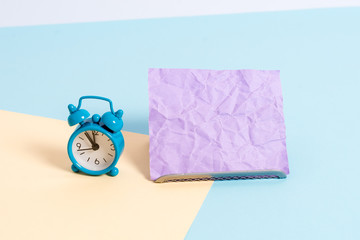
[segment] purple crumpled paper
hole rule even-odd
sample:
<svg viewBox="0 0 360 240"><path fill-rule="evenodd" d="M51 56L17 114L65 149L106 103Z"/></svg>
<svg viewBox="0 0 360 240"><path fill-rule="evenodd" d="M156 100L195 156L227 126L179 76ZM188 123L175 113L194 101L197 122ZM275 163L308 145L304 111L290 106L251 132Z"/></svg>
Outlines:
<svg viewBox="0 0 360 240"><path fill-rule="evenodd" d="M280 78L280 71L266 70L223 70L169 69L149 69L148 81L149 85L149 124L150 146L150 172L152 181L164 175L177 174L247 171L256 170L277 170L289 174L285 135L285 128Z"/></svg>

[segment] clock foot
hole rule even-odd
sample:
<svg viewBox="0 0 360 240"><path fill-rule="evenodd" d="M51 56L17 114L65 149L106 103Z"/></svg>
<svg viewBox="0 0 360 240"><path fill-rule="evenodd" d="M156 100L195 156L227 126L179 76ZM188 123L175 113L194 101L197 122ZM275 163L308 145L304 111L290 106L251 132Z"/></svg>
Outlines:
<svg viewBox="0 0 360 240"><path fill-rule="evenodd" d="M119 170L115 167L109 172L108 171L108 175L111 176L116 176L118 174Z"/></svg>
<svg viewBox="0 0 360 240"><path fill-rule="evenodd" d="M72 171L76 173L80 171L79 170L74 164L71 166Z"/></svg>

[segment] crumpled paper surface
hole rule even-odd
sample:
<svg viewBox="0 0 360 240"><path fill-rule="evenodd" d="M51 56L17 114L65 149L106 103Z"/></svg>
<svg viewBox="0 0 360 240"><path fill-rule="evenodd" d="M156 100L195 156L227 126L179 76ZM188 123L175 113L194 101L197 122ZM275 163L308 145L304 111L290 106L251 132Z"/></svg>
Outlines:
<svg viewBox="0 0 360 240"><path fill-rule="evenodd" d="M164 175L174 174L197 173L226 172L258 170L277 170L289 173L285 136L285 128L280 78L280 71L266 70L223 70L169 69L149 69L148 81L149 85L149 124L150 146L150 173L152 181Z"/></svg>

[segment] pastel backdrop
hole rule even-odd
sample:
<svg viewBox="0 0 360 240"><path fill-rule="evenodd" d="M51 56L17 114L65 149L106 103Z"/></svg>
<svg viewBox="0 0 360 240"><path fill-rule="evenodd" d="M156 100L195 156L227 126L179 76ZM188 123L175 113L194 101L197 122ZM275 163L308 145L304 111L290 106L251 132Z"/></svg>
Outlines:
<svg viewBox="0 0 360 240"><path fill-rule="evenodd" d="M1 84L0 109L63 120L67 117L67 104L77 102L79 96L87 94L103 95L112 99L116 108L124 109L124 130L147 134L148 103L147 86L147 69L153 67L219 69L277 69L281 70L290 172L290 177L285 180L215 182L187 235L187 239L247 238L258 239L267 238L288 239L321 238L336 239L340 238L355 239L360 237L357 227L360 214L357 170L360 166L357 156L360 112L357 107L360 75L359 69L360 41L360 8L312 10L239 14L211 16L119 21L4 28L0 28L0 80ZM104 106L90 102L85 105L92 113L99 112Z"/></svg>

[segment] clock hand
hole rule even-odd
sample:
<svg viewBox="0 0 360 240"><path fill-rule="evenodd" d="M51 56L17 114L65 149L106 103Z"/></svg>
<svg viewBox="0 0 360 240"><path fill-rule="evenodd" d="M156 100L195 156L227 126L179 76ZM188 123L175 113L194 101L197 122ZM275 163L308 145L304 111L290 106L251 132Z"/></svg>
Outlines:
<svg viewBox="0 0 360 240"><path fill-rule="evenodd" d="M96 151L97 150L101 147L96 143L92 140L94 139L92 139L87 131L84 132L84 133L86 137L87 137L90 142L92 146L92 150Z"/></svg>
<svg viewBox="0 0 360 240"><path fill-rule="evenodd" d="M95 148L93 147L97 144L95 143L94 143L93 139L90 137L89 133L85 131L85 133L84 133L86 137L87 137L91 144L93 148Z"/></svg>
<svg viewBox="0 0 360 240"><path fill-rule="evenodd" d="M93 150L93 148L87 148L85 149L79 149L76 151L82 151L89 150Z"/></svg>

